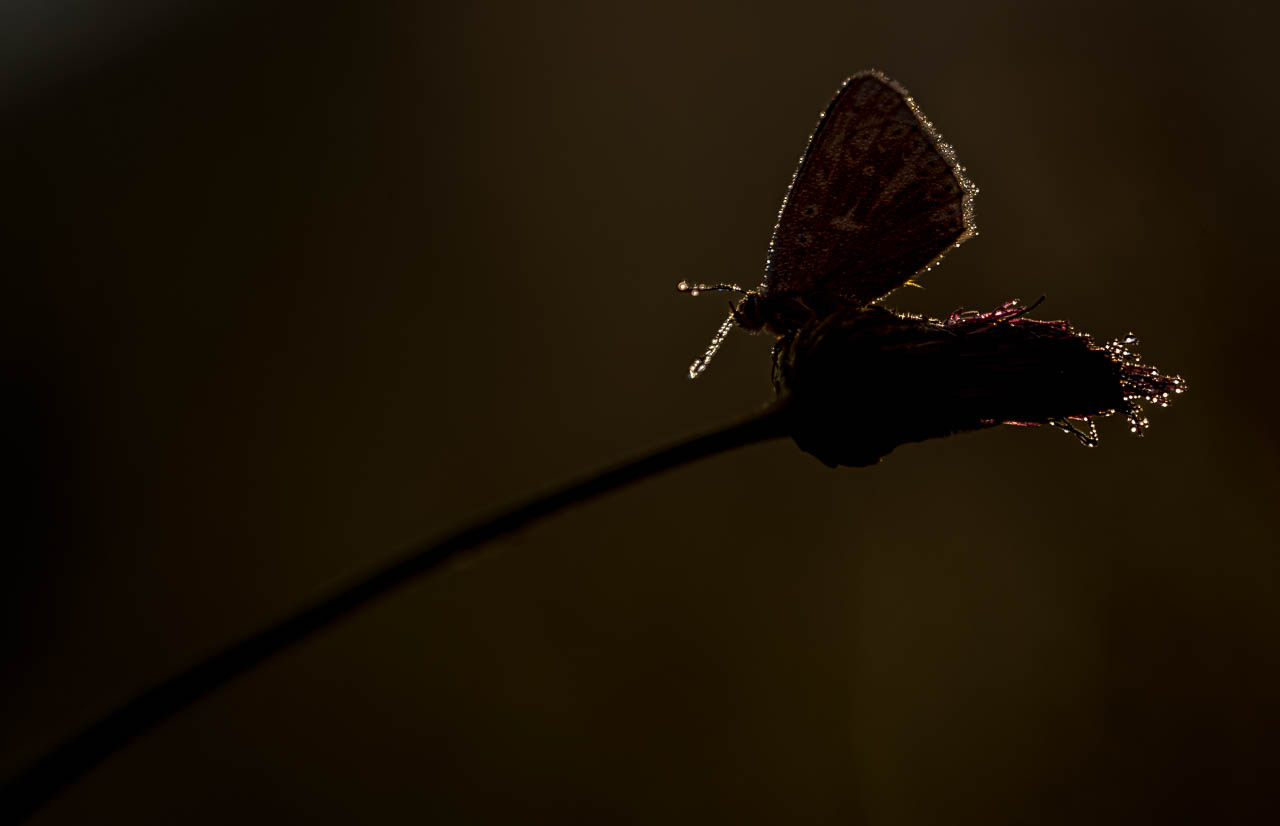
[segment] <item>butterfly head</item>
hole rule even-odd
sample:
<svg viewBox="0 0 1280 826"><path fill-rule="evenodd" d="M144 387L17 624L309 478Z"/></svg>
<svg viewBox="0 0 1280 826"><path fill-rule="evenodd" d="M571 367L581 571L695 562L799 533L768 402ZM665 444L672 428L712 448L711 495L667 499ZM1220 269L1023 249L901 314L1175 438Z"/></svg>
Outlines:
<svg viewBox="0 0 1280 826"><path fill-rule="evenodd" d="M732 317L737 324L744 329L753 332L760 330L766 325L766 319L762 312L760 293L754 289L746 292L732 311Z"/></svg>

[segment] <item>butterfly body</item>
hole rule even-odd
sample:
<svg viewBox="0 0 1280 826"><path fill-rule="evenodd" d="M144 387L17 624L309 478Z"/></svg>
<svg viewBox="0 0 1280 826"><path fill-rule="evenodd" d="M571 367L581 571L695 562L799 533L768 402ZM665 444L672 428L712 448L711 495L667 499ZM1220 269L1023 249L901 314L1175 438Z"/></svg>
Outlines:
<svg viewBox="0 0 1280 826"><path fill-rule="evenodd" d="M795 293L771 294L758 290L751 290L746 293L733 310L733 319L739 327L751 332L764 330L779 336L787 334L813 319L821 318L839 311L863 306L865 302L846 299L832 294L812 293L807 295Z"/></svg>

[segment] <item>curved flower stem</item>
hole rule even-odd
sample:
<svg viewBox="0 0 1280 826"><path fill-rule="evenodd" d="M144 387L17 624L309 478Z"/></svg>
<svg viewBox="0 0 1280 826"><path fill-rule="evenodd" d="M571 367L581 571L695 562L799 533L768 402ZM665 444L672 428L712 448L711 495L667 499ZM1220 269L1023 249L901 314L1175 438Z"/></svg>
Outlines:
<svg viewBox="0 0 1280 826"><path fill-rule="evenodd" d="M760 414L736 424L692 438L619 465L489 517L446 538L409 551L398 560L256 632L142 692L67 739L0 786L0 823L19 822L58 796L67 787L136 738L220 686L278 652L333 623L358 608L474 548L567 507L678 466L728 450L786 435L782 406L775 405Z"/></svg>

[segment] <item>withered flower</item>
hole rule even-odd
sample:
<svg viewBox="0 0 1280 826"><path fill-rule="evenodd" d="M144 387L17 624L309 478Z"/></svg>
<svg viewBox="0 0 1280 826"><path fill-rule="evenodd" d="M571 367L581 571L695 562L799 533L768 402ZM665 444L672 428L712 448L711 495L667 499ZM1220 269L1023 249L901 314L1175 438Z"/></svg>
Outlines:
<svg viewBox="0 0 1280 826"><path fill-rule="evenodd" d="M1182 379L1143 363L1131 348L1138 342L1132 334L1102 346L1064 321L1041 321L1024 317L1032 308L1013 300L989 312L954 313L944 321L898 314L876 305L852 309L811 321L781 338L774 349L773 380L792 435L799 447L828 465L864 466L876 463L900 444L1001 425L1053 425L1075 433L1088 446L1097 443L1093 418L1123 412L1136 434L1147 425L1140 403L1166 404L1186 387Z"/></svg>

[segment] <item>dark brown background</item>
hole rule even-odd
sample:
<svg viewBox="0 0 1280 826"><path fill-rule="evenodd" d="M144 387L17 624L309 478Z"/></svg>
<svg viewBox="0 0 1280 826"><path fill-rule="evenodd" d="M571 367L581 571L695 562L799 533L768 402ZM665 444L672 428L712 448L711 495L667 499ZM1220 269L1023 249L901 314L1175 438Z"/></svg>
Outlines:
<svg viewBox="0 0 1280 826"><path fill-rule="evenodd" d="M875 65L907 84L979 182L979 237L892 305L931 314L1047 295L1041 317L1065 317L1103 338L1137 330L1155 364L1184 373L1192 389L1139 440L1113 420L1094 451L1057 432L1009 428L899 449L879 468L831 471L782 441L691 466L543 523L378 605L222 690L105 764L35 822L860 823L1239 822L1272 799L1277 728L1276 358L1274 20L1244 3L611 3L480 5L82 2L6 10L0 114L4 166L4 377L13 390L5 436L15 540L4 548L0 774L151 682L400 549L551 484L754 410L768 398L768 341L736 333L704 379L684 377L724 313L721 299L688 300L671 289L680 278L756 282L779 200L816 116L846 74Z"/></svg>

